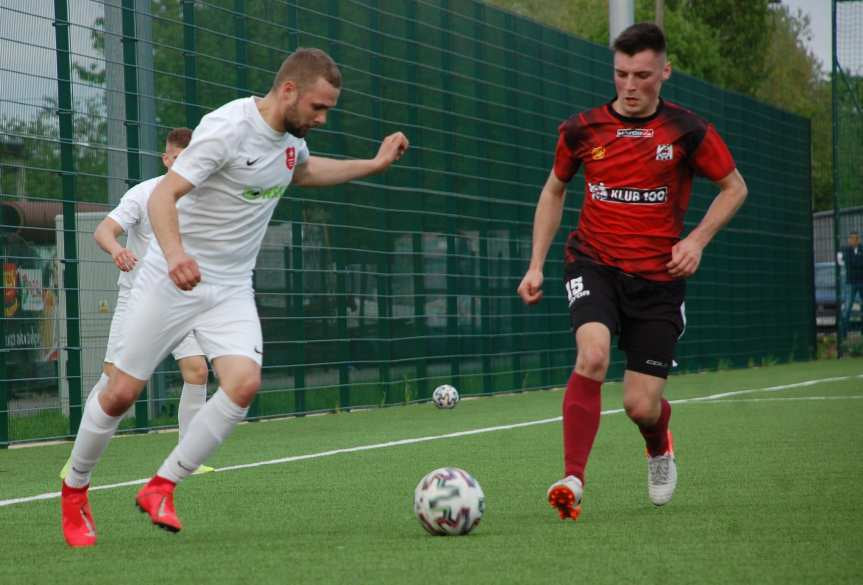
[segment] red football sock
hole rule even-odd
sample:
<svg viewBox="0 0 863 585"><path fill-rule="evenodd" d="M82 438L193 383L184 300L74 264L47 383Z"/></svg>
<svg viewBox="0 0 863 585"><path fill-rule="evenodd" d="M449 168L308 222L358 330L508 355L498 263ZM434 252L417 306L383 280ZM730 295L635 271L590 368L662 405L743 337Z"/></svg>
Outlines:
<svg viewBox="0 0 863 585"><path fill-rule="evenodd" d="M573 372L568 382L563 404L563 421L565 476L574 475L584 483L584 471L596 435L599 427L601 408L601 382L590 379Z"/></svg>
<svg viewBox="0 0 863 585"><path fill-rule="evenodd" d="M667 400L661 399L661 412L659 418L655 424L649 427L638 425L640 431L645 440L647 450L650 456L654 457L666 453L669 447L668 442L668 429L671 412L671 407Z"/></svg>

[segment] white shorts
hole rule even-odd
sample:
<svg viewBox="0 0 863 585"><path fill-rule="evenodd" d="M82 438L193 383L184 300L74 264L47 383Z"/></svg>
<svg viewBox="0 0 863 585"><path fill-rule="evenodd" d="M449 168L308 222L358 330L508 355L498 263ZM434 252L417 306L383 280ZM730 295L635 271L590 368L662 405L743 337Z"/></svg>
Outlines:
<svg viewBox="0 0 863 585"><path fill-rule="evenodd" d="M132 289L121 286L118 292L116 305L110 326L109 335L104 362L114 364L119 341L123 334ZM197 341L194 332L190 332L171 352L175 360L179 360L189 357L205 355Z"/></svg>
<svg viewBox="0 0 863 585"><path fill-rule="evenodd" d="M154 265L145 259L140 267L130 298L123 334L117 346L115 364L118 369L140 380L147 380L164 357L192 331L208 360L228 355L248 357L260 365L262 361L262 334L251 284L226 286L201 282L191 291L182 291L171 281L163 266Z"/></svg>

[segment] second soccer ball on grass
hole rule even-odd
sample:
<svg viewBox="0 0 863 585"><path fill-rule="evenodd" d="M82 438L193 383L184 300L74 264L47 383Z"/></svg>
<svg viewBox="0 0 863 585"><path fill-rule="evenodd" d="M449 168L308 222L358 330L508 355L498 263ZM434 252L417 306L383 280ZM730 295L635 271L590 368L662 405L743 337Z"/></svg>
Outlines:
<svg viewBox="0 0 863 585"><path fill-rule="evenodd" d="M455 407L459 400L459 393L454 386L447 384L436 387L432 396L432 400L437 407L441 409L451 409Z"/></svg>

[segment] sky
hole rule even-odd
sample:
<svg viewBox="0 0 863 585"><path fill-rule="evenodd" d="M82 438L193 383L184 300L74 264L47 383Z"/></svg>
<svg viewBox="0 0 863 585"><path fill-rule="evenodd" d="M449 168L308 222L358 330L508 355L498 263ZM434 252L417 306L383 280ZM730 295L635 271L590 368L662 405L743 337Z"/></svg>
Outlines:
<svg viewBox="0 0 863 585"><path fill-rule="evenodd" d="M796 15L799 9L810 17L810 28L812 32L812 39L807 43L808 47L821 62L823 70L827 72L831 69L832 41L831 0L781 0L781 4L788 7L792 15Z"/></svg>

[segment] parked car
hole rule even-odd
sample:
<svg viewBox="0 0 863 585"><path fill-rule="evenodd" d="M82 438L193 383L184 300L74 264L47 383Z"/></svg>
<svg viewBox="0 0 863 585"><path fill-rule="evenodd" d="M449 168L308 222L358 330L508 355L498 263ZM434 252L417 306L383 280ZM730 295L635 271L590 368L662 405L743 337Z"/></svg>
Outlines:
<svg viewBox="0 0 863 585"><path fill-rule="evenodd" d="M820 328L832 328L836 326L837 301L835 275L835 262L816 262L815 267L814 276L815 284L816 326Z"/></svg>
<svg viewBox="0 0 863 585"><path fill-rule="evenodd" d="M815 292L816 314L816 327L821 328L835 328L837 311L843 309L841 300L837 303L835 280L835 262L816 262L815 267ZM850 319L849 330L855 330L860 329L863 309L858 298L854 305ZM841 276L841 284L845 285L843 272Z"/></svg>

